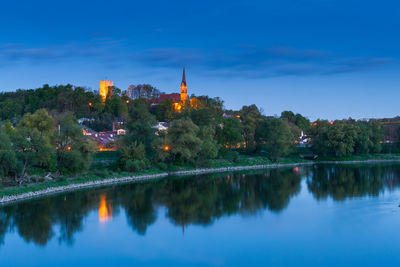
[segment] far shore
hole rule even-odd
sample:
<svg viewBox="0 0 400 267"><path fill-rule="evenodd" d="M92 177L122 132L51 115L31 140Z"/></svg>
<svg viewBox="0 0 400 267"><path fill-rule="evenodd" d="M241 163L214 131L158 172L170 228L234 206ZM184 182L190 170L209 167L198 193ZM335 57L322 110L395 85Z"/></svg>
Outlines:
<svg viewBox="0 0 400 267"><path fill-rule="evenodd" d="M281 163L256 165L238 166L234 166L214 168L206 168L169 172L162 172L153 174L135 175L123 177L98 179L99 180L80 182L76 182L66 185L50 185L47 188L39 190L34 190L27 192L16 193L0 197L0 205L21 201L34 198L38 198L50 195L80 190L85 189L105 186L119 184L135 182L146 181L161 179L171 176L185 176L211 173L226 172L232 172L248 170L263 169L274 168L291 167L320 164L370 164L381 163L400 162L400 159L369 159L367 160L332 161L313 161L293 163Z"/></svg>

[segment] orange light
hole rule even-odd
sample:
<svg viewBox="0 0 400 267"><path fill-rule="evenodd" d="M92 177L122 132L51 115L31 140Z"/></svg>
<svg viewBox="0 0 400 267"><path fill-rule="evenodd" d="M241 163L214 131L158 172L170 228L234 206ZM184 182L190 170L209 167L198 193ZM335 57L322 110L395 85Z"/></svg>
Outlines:
<svg viewBox="0 0 400 267"><path fill-rule="evenodd" d="M165 148L164 149L165 151L169 151L170 149L171 148L167 145L163 147Z"/></svg>
<svg viewBox="0 0 400 267"><path fill-rule="evenodd" d="M99 221L102 222L102 223L107 221L112 218L112 210L111 206L107 205L106 197L103 193L100 197L99 214Z"/></svg>
<svg viewBox="0 0 400 267"><path fill-rule="evenodd" d="M67 150L70 151L71 149L70 145L69 147L68 145Z"/></svg>
<svg viewBox="0 0 400 267"><path fill-rule="evenodd" d="M129 100L126 100L126 103L129 103Z"/></svg>
<svg viewBox="0 0 400 267"><path fill-rule="evenodd" d="M330 124L333 125L334 123L335 122L331 121Z"/></svg>
<svg viewBox="0 0 400 267"><path fill-rule="evenodd" d="M239 118L240 118L240 115L237 115L234 117Z"/></svg>
<svg viewBox="0 0 400 267"><path fill-rule="evenodd" d="M88 104L91 108L92 106L92 102L89 102Z"/></svg>

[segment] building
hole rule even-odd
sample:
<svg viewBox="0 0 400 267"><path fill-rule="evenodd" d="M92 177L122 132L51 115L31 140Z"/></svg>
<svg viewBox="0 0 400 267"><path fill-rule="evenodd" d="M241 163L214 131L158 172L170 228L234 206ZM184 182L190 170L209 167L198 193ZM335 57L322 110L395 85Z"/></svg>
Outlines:
<svg viewBox="0 0 400 267"><path fill-rule="evenodd" d="M183 68L182 82L181 83L180 90L181 88L180 93L165 94L161 94L158 98L153 101L153 105L157 105L161 102L163 101L170 100L173 102L174 109L176 112L180 112L182 108L183 108L189 104L189 99L187 91L187 84L185 74L185 68Z"/></svg>
<svg viewBox="0 0 400 267"><path fill-rule="evenodd" d="M99 93L99 94L101 97L104 103L107 97L111 97L113 92L113 81L109 80L100 80Z"/></svg>

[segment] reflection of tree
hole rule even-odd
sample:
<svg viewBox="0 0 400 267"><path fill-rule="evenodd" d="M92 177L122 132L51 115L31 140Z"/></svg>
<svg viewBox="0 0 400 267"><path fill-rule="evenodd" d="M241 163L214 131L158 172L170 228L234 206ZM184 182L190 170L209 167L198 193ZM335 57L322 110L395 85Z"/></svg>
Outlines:
<svg viewBox="0 0 400 267"><path fill-rule="evenodd" d="M153 194L153 184L147 184L142 185L135 185L130 187L131 190L122 190L120 198L121 204L125 209L128 222L130 226L134 229L141 235L145 234L148 226L152 224L156 221L156 212L153 206L153 202L152 198Z"/></svg>
<svg viewBox="0 0 400 267"><path fill-rule="evenodd" d="M19 234L25 241L29 242L33 241L35 243L39 245L44 245L50 240L53 235L52 224L53 224L52 217L52 208L53 200L49 198L43 199L26 203L17 204L15 212L14 220L14 224L16 225Z"/></svg>
<svg viewBox="0 0 400 267"><path fill-rule="evenodd" d="M215 179L211 177L203 177L195 179L181 179L169 180L161 190L160 202L168 208L167 216L176 224L180 225L195 224L201 224L206 225L211 223L216 219L222 216L236 213L247 214L254 214L266 208L278 212L285 208L289 202L290 197L297 193L300 188L300 176L291 170L271 170L262 175L250 175L236 174L224 176L223 178Z"/></svg>
<svg viewBox="0 0 400 267"><path fill-rule="evenodd" d="M399 177L400 170L399 166L389 166L377 165L358 167L360 166L327 166L315 166L314 172L311 177L307 179L307 184L309 189L316 199L322 199L330 196L335 200L341 201L353 197L359 197L368 195L373 196L379 195L380 192L384 190L385 186L390 189L399 184L400 176Z"/></svg>
<svg viewBox="0 0 400 267"><path fill-rule="evenodd" d="M267 209L273 212L280 212L288 206L291 198L299 192L300 188L301 175L306 174L308 188L315 198L320 199L330 196L335 200L343 200L350 197L356 197L368 195L378 195L385 188L392 190L400 185L400 166L393 165L385 166L381 165L367 166L323 166L319 165L312 168L298 170L286 169L275 169L252 172L229 174L215 174L184 178L171 178L153 182L125 185L75 192L43 199L31 200L0 208L0 245L4 238L6 232L16 230L24 240L40 245L44 245L59 231L54 231L55 224L60 228L58 239L62 242L72 243L74 234L83 229L83 220L90 212L98 209L101 196L105 197L107 204L112 210L114 217L120 209L124 209L127 217L128 223L137 234L144 235L150 225L156 221L157 211L156 207L163 206L167 209L166 215L174 224L182 226L192 224L209 225L219 218L233 214L252 215Z"/></svg>
<svg viewBox="0 0 400 267"><path fill-rule="evenodd" d="M4 242L4 237L8 229L10 221L10 215L7 213L1 210L0 211L0 247Z"/></svg>

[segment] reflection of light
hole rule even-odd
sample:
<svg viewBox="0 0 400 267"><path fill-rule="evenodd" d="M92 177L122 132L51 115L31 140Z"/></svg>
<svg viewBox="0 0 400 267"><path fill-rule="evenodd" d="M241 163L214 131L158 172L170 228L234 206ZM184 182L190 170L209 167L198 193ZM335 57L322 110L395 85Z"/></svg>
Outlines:
<svg viewBox="0 0 400 267"><path fill-rule="evenodd" d="M99 214L99 221L101 222L105 222L112 218L112 210L111 206L108 206L106 201L106 197L105 194L102 194L100 197Z"/></svg>

